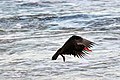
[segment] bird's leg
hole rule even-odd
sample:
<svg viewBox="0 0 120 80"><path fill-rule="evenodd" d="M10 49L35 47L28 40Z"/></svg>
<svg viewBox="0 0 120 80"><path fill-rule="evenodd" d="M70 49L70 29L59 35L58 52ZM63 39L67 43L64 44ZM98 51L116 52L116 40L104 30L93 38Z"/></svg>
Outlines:
<svg viewBox="0 0 120 80"><path fill-rule="evenodd" d="M65 63L65 58L61 53L62 58L63 56L63 60Z"/></svg>

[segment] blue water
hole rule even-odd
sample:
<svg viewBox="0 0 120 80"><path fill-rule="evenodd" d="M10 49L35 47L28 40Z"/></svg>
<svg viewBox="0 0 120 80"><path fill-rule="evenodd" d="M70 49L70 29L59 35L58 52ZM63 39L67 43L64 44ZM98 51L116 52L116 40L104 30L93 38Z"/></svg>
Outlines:
<svg viewBox="0 0 120 80"><path fill-rule="evenodd" d="M119 80L120 78L120 44L119 46L120 40L120 0L114 0L112 1L108 0L0 0L0 80ZM51 60L52 55L63 45L68 38L72 36L72 35L76 35L81 36L95 42L97 44L92 48L93 52L92 52L87 56L83 59L73 58L75 57L66 55L66 62L63 62L60 55L56 61Z"/></svg>

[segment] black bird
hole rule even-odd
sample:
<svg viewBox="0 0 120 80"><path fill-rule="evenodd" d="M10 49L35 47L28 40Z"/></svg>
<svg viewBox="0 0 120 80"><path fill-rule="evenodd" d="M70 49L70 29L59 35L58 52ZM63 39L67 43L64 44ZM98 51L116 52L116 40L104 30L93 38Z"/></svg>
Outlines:
<svg viewBox="0 0 120 80"><path fill-rule="evenodd" d="M63 58L64 63L65 61L65 57L62 55L73 55L75 57L76 55L79 59L79 57L84 58L84 56L88 53L85 51L92 51L88 48L92 47L92 46L94 43L90 41L79 36L74 35L68 39L63 46L59 49L58 50L52 57L52 60L56 60L59 55L61 55Z"/></svg>

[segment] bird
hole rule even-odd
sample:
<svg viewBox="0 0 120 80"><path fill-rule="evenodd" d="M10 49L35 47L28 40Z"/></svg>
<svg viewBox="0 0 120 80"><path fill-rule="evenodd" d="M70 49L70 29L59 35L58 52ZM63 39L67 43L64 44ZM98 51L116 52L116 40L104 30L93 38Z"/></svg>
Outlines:
<svg viewBox="0 0 120 80"><path fill-rule="evenodd" d="M72 35L65 43L62 47L58 49L56 53L52 56L52 60L56 60L60 54L62 56L64 63L65 61L65 56L63 55L73 55L75 58L77 56L79 58L84 58L85 55L89 53L87 52L91 52L93 50L90 50L91 46L92 48L94 44L95 43L86 39L76 35Z"/></svg>

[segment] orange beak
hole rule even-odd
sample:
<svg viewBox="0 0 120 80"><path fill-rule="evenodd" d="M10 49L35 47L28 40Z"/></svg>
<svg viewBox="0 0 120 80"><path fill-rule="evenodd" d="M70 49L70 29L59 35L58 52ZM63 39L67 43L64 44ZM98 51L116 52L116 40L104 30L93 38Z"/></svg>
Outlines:
<svg viewBox="0 0 120 80"><path fill-rule="evenodd" d="M85 50L91 52L93 51L86 47L82 50Z"/></svg>

